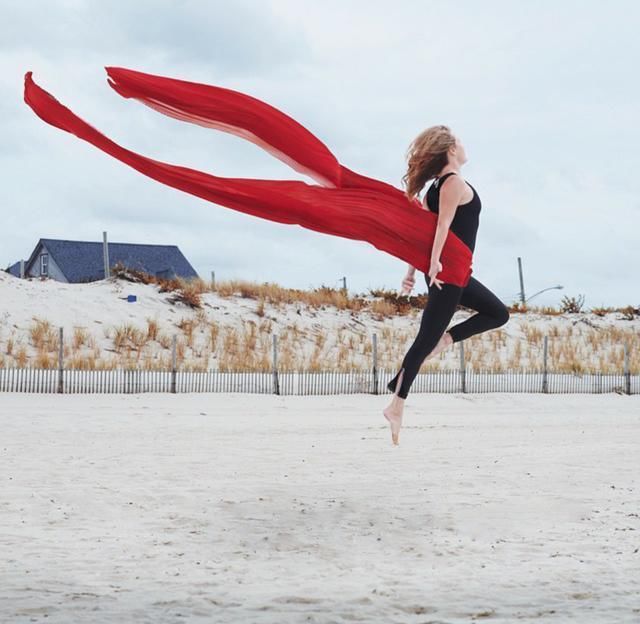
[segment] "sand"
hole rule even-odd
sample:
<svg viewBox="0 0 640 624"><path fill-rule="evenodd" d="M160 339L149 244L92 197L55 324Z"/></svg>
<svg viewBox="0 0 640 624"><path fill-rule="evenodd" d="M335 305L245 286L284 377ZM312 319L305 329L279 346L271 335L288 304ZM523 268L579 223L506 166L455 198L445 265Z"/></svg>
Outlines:
<svg viewBox="0 0 640 624"><path fill-rule="evenodd" d="M501 622L640 622L640 396L507 394L471 395L409 395L399 447L393 447L381 410L388 397L361 395L311 397L234 394L44 395L0 394L0 474L3 483L0 512L0 622L221 622Z"/></svg>

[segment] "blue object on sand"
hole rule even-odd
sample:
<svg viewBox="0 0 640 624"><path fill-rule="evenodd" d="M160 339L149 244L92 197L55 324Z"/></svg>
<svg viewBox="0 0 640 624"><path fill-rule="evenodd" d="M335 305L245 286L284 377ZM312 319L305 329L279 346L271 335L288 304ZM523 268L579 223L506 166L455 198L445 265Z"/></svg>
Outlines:
<svg viewBox="0 0 640 624"><path fill-rule="evenodd" d="M134 302L137 300L136 295L131 295L130 293L127 297L127 301L130 302Z"/></svg>

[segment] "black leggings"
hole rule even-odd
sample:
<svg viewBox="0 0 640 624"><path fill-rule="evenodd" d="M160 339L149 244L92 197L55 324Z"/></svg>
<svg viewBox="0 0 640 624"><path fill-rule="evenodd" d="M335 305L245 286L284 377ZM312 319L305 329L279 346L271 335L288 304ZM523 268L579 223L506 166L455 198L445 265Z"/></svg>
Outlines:
<svg viewBox="0 0 640 624"><path fill-rule="evenodd" d="M443 282L441 290L435 285L429 286L430 277L424 273L428 289L428 299L424 309L418 334L404 357L401 367L404 371L402 382L398 395L402 398L406 398L410 387L418 373L423 362L436 346L444 333L459 304L477 311L477 313L452 327L449 332L454 342L461 341L473 335L504 325L509 319L509 311L501 300L473 276L465 288ZM394 393L400 370L386 387Z"/></svg>

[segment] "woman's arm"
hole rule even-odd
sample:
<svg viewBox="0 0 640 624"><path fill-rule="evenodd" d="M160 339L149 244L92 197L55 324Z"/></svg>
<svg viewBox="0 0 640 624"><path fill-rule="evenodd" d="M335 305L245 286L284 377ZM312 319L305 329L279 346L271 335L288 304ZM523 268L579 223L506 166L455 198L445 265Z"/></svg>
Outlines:
<svg viewBox="0 0 640 624"><path fill-rule="evenodd" d="M432 249L431 264L439 262L441 253L448 234L450 225L454 218L458 206L461 202L466 190L466 185L463 179L457 175L447 178L440 190L439 203L439 212L436 232Z"/></svg>

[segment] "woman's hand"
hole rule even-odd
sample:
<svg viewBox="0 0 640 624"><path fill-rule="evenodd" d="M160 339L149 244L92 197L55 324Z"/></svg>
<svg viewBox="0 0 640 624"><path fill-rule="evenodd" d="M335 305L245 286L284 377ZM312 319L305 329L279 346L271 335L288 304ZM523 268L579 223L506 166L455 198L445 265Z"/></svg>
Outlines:
<svg viewBox="0 0 640 624"><path fill-rule="evenodd" d="M401 289L401 293L404 295L409 295L415 284L415 276L414 272L409 271L403 279Z"/></svg>
<svg viewBox="0 0 640 624"><path fill-rule="evenodd" d="M430 278L429 286L431 286L435 283L438 288L442 290L442 280L436 278L437 274L441 272L443 267L440 261L432 262L428 272L428 275Z"/></svg>

